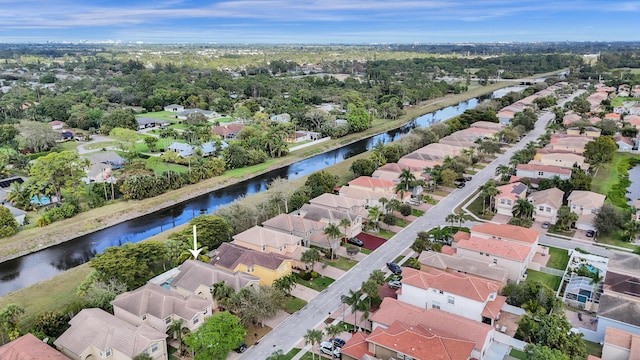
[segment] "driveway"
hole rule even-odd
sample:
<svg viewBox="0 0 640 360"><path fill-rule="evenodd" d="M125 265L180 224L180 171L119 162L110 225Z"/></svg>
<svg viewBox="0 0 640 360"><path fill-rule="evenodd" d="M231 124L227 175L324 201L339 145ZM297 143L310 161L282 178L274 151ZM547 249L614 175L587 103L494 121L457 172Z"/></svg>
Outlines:
<svg viewBox="0 0 640 360"><path fill-rule="evenodd" d="M359 262L352 269L309 302L306 307L290 317L264 337L258 345L253 346L243 354L242 359L266 359L274 350L281 349L286 353L296 345L308 329L314 328L322 322L341 305L341 296L352 290L358 289L361 283L366 280L373 270L385 268L387 262L391 261L411 245L420 231L427 231L436 226L447 225L445 218L480 186L492 178L498 165L506 163L515 151L522 149L529 141L534 141L545 132L545 125L554 118L554 114L546 113L538 119L534 129L519 142L507 150L474 176L464 188L454 190L424 214L394 236L391 241L387 241L379 247L377 252Z"/></svg>
<svg viewBox="0 0 640 360"><path fill-rule="evenodd" d="M363 241L364 245L362 246L366 249L371 250L375 250L384 244L387 240L381 237L365 233L361 233L357 235L356 236L354 236Z"/></svg>
<svg viewBox="0 0 640 360"><path fill-rule="evenodd" d="M299 284L296 284L295 288L291 291L291 295L293 296L309 302L315 298L319 293L318 291L309 288Z"/></svg>

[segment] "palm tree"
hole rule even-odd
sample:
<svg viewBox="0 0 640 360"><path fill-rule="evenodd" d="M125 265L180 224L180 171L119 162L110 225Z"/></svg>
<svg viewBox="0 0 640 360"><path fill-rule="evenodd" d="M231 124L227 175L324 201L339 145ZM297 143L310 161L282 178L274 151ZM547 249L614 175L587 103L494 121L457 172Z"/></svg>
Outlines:
<svg viewBox="0 0 640 360"><path fill-rule="evenodd" d="M403 169L402 169L400 174L399 175L399 185L407 191L414 187L414 186L416 179L415 175L408 169L407 168Z"/></svg>
<svg viewBox="0 0 640 360"><path fill-rule="evenodd" d="M329 239L330 242L331 256L332 261L334 257L334 252L337 244L339 243L335 240L337 240L343 237L344 234L341 233L339 228L336 224L330 223L324 230L323 232Z"/></svg>
<svg viewBox="0 0 640 360"><path fill-rule="evenodd" d="M455 214L456 218L456 220L459 224L459 227L462 227L462 225L467 219L467 214L466 216L463 212Z"/></svg>
<svg viewBox="0 0 640 360"><path fill-rule="evenodd" d="M627 240L627 241L631 242L635 240L638 233L640 233L640 222L634 221L630 221L624 225L624 235Z"/></svg>
<svg viewBox="0 0 640 360"><path fill-rule="evenodd" d="M312 348L316 346L314 345L322 341L323 332L321 330L313 329L308 329L305 335L304 336L305 343L306 345L311 344ZM315 359L315 354L313 350L313 348L311 352L312 354L312 359Z"/></svg>
<svg viewBox="0 0 640 360"><path fill-rule="evenodd" d="M496 169L495 174L497 176L499 175L501 178L501 180L504 180L510 176L513 175L513 168L509 166L504 164L500 164Z"/></svg>
<svg viewBox="0 0 640 360"><path fill-rule="evenodd" d="M23 185L23 183L15 182L11 183L9 187L8 192L5 198L6 202L7 201L17 208L27 211L33 208L31 201L30 189Z"/></svg>
<svg viewBox="0 0 640 360"><path fill-rule="evenodd" d="M378 200L382 207L382 210L386 213L384 214L388 213L388 211L387 204L389 203L389 199L385 198L387 197L383 197Z"/></svg>
<svg viewBox="0 0 640 360"><path fill-rule="evenodd" d="M493 204L494 198L499 192L496 186L495 181L489 180L488 182L481 186L480 185L481 195L483 198L483 214L487 210L485 209L486 203L486 198L489 197L489 207L490 211L493 211Z"/></svg>
<svg viewBox="0 0 640 360"><path fill-rule="evenodd" d="M282 291L287 295L289 295L297 283L296 279L296 275L292 274L290 274L281 277L273 281L273 287L274 287Z"/></svg>
<svg viewBox="0 0 640 360"><path fill-rule="evenodd" d="M342 331L342 327L337 324L334 325L330 324L325 327L324 331L330 338L330 339L332 346L332 353L335 349L335 345L334 340L338 334L339 335Z"/></svg>
<svg viewBox="0 0 640 360"><path fill-rule="evenodd" d="M219 307L228 308L230 304L229 304L231 299L235 293L235 289L230 285L226 285L224 280L219 282L212 285L211 295L215 301L217 301Z"/></svg>
<svg viewBox="0 0 640 360"><path fill-rule="evenodd" d="M369 280L371 280L378 284L379 285L383 285L385 282L385 274L382 270L378 269L376 269L372 271L369 277Z"/></svg>
<svg viewBox="0 0 640 360"><path fill-rule="evenodd" d="M182 319L172 320L171 324L167 328L167 334L177 340L178 344L178 355L181 355L183 352L183 348L182 343L183 335L185 335L185 330L189 330L184 326L184 320Z"/></svg>
<svg viewBox="0 0 640 360"><path fill-rule="evenodd" d="M343 227L344 231L344 235L346 238L347 234L347 228L351 227L351 221L347 218L342 218L338 226L341 227Z"/></svg>
<svg viewBox="0 0 640 360"><path fill-rule="evenodd" d="M361 294L359 291L349 290L348 295L342 295L341 302L346 304L350 306L350 309L354 315L354 326L357 330L357 311L362 309L362 305Z"/></svg>
<svg viewBox="0 0 640 360"><path fill-rule="evenodd" d="M532 218L534 210L534 205L526 199L521 198L517 199L512 209L512 214L514 217L518 217L522 219L528 219Z"/></svg>
<svg viewBox="0 0 640 360"><path fill-rule="evenodd" d="M457 218L456 214L448 214L445 219L446 222L451 223L451 228L453 228L453 223L457 221Z"/></svg>
<svg viewBox="0 0 640 360"><path fill-rule="evenodd" d="M302 253L301 256L301 261L306 264L311 264L311 268L313 272L315 264L315 263L321 260L321 255L318 249L314 248L310 248Z"/></svg>
<svg viewBox="0 0 640 360"><path fill-rule="evenodd" d="M374 207L369 208L368 215L368 225L371 229L376 230L379 228L379 224L378 224L381 214L380 208L376 206L372 206Z"/></svg>

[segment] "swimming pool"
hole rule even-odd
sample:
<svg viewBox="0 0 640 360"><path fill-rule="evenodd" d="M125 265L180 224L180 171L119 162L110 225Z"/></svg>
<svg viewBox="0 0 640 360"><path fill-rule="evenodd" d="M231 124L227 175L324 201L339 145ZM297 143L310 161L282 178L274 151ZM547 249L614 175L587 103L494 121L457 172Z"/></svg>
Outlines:
<svg viewBox="0 0 640 360"><path fill-rule="evenodd" d="M50 204L51 202L50 198L46 196L42 196L38 197L39 196L33 196L31 199L31 203L32 203L39 206Z"/></svg>

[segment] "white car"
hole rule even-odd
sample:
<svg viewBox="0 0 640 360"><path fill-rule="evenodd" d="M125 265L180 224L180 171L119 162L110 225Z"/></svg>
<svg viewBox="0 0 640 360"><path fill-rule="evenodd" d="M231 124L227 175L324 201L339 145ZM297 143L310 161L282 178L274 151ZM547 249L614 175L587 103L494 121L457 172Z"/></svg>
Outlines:
<svg viewBox="0 0 640 360"><path fill-rule="evenodd" d="M327 341L324 341L320 343L319 351L327 355L333 355L334 358L341 358L341 353L340 348L337 348L333 349L333 345L332 343Z"/></svg>

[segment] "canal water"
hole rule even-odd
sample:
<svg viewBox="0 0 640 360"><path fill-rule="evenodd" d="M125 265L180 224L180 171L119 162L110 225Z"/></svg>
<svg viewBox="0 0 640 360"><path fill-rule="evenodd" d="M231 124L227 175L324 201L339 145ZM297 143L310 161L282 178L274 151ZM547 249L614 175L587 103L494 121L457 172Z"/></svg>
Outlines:
<svg viewBox="0 0 640 360"><path fill-rule="evenodd" d="M49 278L61 272L84 263L111 246L118 246L128 243L135 243L187 222L194 217L202 213L210 213L222 206L228 205L242 195L249 195L264 191L271 180L277 177L293 179L307 175L369 150L379 141L386 143L398 140L416 127L425 127L461 114L466 110L475 108L480 102L486 99L503 97L507 92L523 90L524 86L506 87L486 96L465 101L422 116L399 128L361 140L337 149L305 159L285 167L271 171L256 177L209 193L159 211L118 224L74 239L0 264L0 296Z"/></svg>

